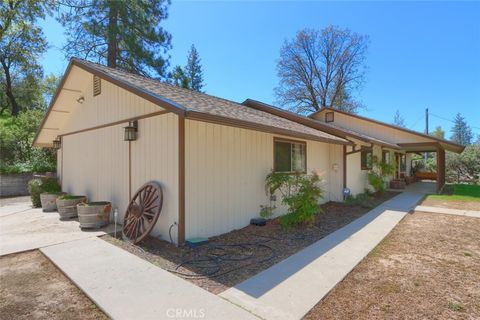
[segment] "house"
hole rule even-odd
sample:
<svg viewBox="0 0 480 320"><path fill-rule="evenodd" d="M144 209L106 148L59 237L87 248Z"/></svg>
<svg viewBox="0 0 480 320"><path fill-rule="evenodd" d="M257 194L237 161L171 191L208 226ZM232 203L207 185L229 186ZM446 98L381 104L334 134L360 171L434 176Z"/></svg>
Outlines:
<svg viewBox="0 0 480 320"><path fill-rule="evenodd" d="M409 152L432 150L442 153L444 149L461 152L464 147L411 131L376 122L364 124L368 119L327 109L306 118L253 100L247 100L242 104L166 84L116 69L74 58L70 62L34 140L34 146L51 147L55 139L61 139L61 147L57 150L58 173L64 192L87 195L90 200L110 200L122 216L133 193L147 181L156 181L161 184L164 195L164 205L153 234L168 240L170 227L174 226L172 235L175 242L183 243L185 239L218 235L247 225L252 217L258 216L260 205L266 205L270 201L264 190L264 178L271 170L288 171L319 172L324 179L325 201L342 201L344 187L349 187L355 193L362 192L366 186L366 171L362 170L363 160L369 152L379 155L388 150L405 164ZM124 141L125 126L135 127L137 131L136 141ZM286 212L277 199L277 215ZM402 168L405 174L409 174L408 168Z"/></svg>

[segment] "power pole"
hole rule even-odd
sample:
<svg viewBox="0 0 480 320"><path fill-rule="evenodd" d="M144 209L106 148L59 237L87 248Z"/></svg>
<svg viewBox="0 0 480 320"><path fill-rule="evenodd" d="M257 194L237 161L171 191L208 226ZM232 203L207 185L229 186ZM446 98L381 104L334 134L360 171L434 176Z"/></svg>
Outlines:
<svg viewBox="0 0 480 320"><path fill-rule="evenodd" d="M425 111L425 134L429 135L429 130L428 125L429 119L428 108L426 108ZM428 152L426 152L425 151L424 156L425 166L428 158Z"/></svg>

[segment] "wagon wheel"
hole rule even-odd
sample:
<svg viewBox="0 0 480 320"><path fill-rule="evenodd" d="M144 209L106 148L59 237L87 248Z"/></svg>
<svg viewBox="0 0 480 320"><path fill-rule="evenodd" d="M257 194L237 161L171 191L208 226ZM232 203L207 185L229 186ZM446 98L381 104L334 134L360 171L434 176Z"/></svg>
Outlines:
<svg viewBox="0 0 480 320"><path fill-rule="evenodd" d="M163 193L159 184L155 182L150 182L143 185L134 195L130 202L124 217L122 236L124 240L131 242L135 244L143 240L151 231L155 225L161 212L163 201Z"/></svg>

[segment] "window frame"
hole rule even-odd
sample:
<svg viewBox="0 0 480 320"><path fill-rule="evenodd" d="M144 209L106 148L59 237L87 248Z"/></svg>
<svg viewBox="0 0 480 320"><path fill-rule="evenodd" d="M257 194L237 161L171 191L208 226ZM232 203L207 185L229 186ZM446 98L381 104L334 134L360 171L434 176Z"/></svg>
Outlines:
<svg viewBox="0 0 480 320"><path fill-rule="evenodd" d="M273 142L273 172L275 173L292 174L306 174L307 172L307 142L305 141L289 139L288 138L274 137ZM304 158L305 156L304 162L305 166L303 171L278 171L276 168L276 156L276 142L280 142L292 144L299 144L303 145L304 149ZM291 167L293 162L292 161L290 165Z"/></svg>
<svg viewBox="0 0 480 320"><path fill-rule="evenodd" d="M329 123L330 122L334 122L334 112L326 112L325 115L325 122ZM331 115L331 119L330 117Z"/></svg>
<svg viewBox="0 0 480 320"><path fill-rule="evenodd" d="M360 164L361 170L370 170L372 169L371 165L369 168L368 163L368 154L371 154L372 159L373 157L373 150L369 148L362 148L360 152ZM365 158L366 156L367 158L365 159L366 165L365 167L363 164L363 155L366 154Z"/></svg>

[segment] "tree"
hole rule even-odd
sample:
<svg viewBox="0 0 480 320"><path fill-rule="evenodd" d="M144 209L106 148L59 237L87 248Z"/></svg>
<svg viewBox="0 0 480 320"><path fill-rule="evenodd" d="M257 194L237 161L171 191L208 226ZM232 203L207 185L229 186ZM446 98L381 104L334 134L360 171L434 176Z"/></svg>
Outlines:
<svg viewBox="0 0 480 320"><path fill-rule="evenodd" d="M437 126L435 129L430 135L438 138L443 139L445 138L445 131L440 127L442 126Z"/></svg>
<svg viewBox="0 0 480 320"><path fill-rule="evenodd" d="M13 0L9 1L3 1L0 7L0 78L3 88L1 113L9 107L13 116L17 116L22 109L30 109L38 106L39 90L38 84L43 74L43 70L38 61L39 57L47 50L47 43L40 27L36 25L38 19L42 19L48 13L53 9L54 5L53 1L33 0Z"/></svg>
<svg viewBox="0 0 480 320"><path fill-rule="evenodd" d="M480 183L480 161L477 160L480 159L480 144L473 144L467 146L461 154L457 154L449 152L446 153L446 175L447 181L452 182L459 183L463 182L474 183Z"/></svg>
<svg viewBox="0 0 480 320"><path fill-rule="evenodd" d="M393 124L400 127L406 127L405 121L403 117L400 114L399 110L397 109L395 114L394 117Z"/></svg>
<svg viewBox="0 0 480 320"><path fill-rule="evenodd" d="M169 1L165 0L66 0L62 3L66 10L60 14L59 20L66 29L68 39L64 49L67 56L76 56L106 64L110 67L115 68L119 67L133 73L160 78L164 77L168 63L168 57L163 57L171 47L171 35L160 26L162 21L168 17L167 12Z"/></svg>
<svg viewBox="0 0 480 320"><path fill-rule="evenodd" d="M471 129L466 122L464 118L465 117L462 117L460 113L457 113L457 114L454 120L454 126L451 131L452 131L451 141L455 142L456 143L464 145L468 145L472 143L471 142L473 135Z"/></svg>
<svg viewBox="0 0 480 320"><path fill-rule="evenodd" d="M173 70L174 71L170 72L168 78L169 78L168 82L176 86L178 86L184 88L189 88L189 80L185 72L181 66L177 65Z"/></svg>
<svg viewBox="0 0 480 320"><path fill-rule="evenodd" d="M187 65L185 66L185 70L188 81L189 87L190 89L201 92L202 87L204 86L203 81L203 74L202 67L200 63L200 58L198 52L192 43L190 50L188 54Z"/></svg>
<svg viewBox="0 0 480 320"><path fill-rule="evenodd" d="M285 41L280 51L280 58L277 64L277 69L280 80L279 85L275 90L277 102L294 111L303 114L316 111L323 107L330 107L355 113L359 105L352 97L352 93L363 85L365 74L365 62L368 43L368 37L337 27L329 26L322 30L303 29L297 33L294 39Z"/></svg>

